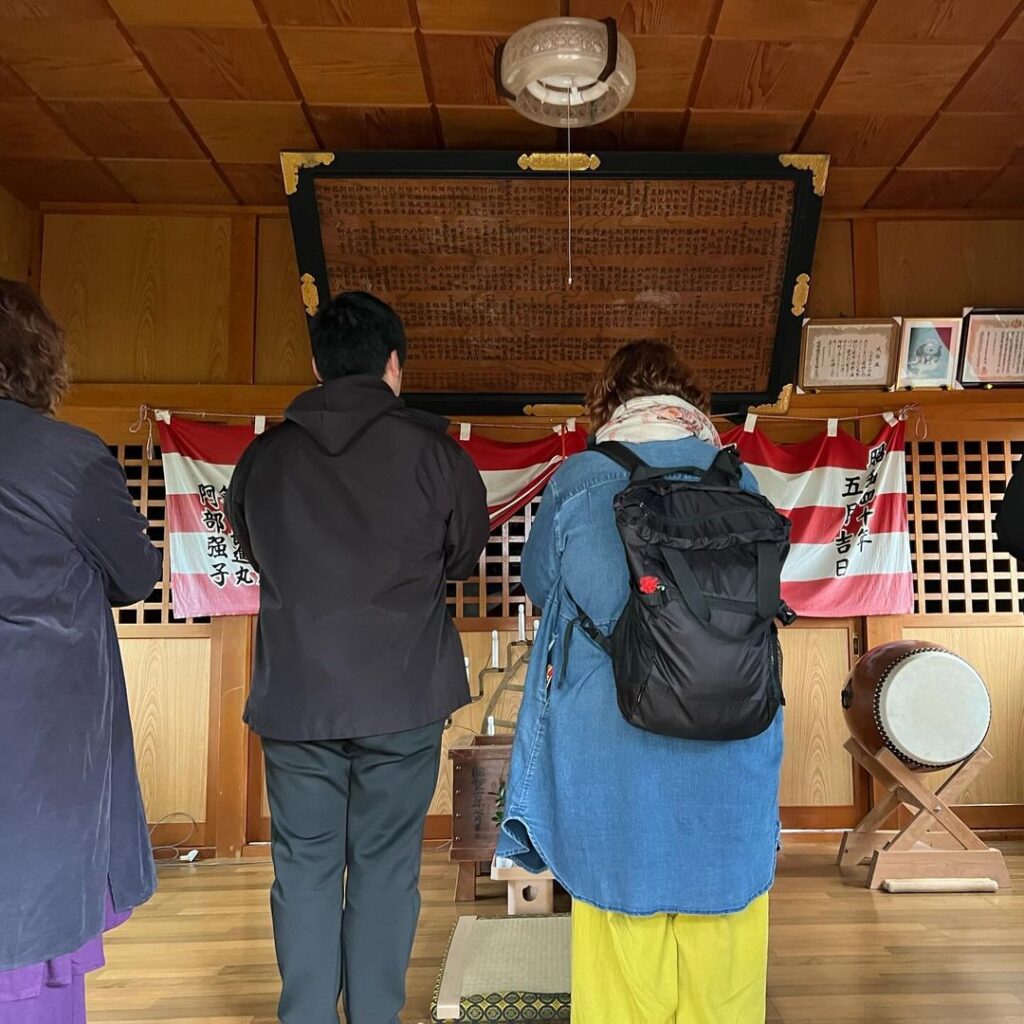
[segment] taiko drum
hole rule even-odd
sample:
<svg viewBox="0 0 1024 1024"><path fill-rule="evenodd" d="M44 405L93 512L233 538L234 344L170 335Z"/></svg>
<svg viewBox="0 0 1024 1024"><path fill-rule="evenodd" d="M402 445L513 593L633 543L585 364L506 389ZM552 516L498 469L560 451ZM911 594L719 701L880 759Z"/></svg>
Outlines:
<svg viewBox="0 0 1024 1024"><path fill-rule="evenodd" d="M991 719L991 700L986 685L977 671L963 658L940 645L911 640L883 644L869 651L855 665L842 692L842 702L848 726L853 737L874 754L886 748L915 771L930 773L962 763L979 749L988 732Z"/></svg>

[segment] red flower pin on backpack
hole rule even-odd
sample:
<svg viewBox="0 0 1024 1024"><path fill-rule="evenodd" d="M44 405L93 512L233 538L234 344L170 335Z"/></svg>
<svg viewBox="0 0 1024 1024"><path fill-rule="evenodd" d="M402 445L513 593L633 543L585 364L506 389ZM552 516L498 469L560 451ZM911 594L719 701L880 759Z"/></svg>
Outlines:
<svg viewBox="0 0 1024 1024"><path fill-rule="evenodd" d="M642 594L650 595L664 589L662 582L658 577L650 575L645 575L640 578L638 582L638 588Z"/></svg>

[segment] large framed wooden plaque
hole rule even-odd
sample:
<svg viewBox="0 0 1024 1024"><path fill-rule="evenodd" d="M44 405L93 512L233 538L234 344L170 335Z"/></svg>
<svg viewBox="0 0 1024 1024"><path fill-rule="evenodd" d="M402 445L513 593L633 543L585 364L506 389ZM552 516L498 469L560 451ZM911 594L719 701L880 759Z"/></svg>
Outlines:
<svg viewBox="0 0 1024 1024"><path fill-rule="evenodd" d="M410 403L450 414L521 414L527 404L576 404L602 361L625 341L650 338L669 340L695 366L716 395L716 411L729 412L774 399L795 376L828 157L808 155L714 155L691 153L578 153L368 151L281 154L303 298L310 321L321 301L344 289L365 289L389 301L404 319L410 344L404 384ZM568 285L568 218L571 186L573 281Z"/></svg>

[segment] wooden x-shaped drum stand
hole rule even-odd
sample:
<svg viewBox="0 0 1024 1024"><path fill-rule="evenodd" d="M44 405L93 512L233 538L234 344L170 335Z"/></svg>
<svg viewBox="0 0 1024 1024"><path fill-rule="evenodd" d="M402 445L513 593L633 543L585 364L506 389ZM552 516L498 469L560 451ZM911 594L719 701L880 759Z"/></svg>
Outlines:
<svg viewBox="0 0 1024 1024"><path fill-rule="evenodd" d="M992 755L983 747L962 763L950 777L934 791L925 784L922 775L913 771L886 748L874 754L852 736L845 745L850 754L888 793L853 831L845 832L837 863L842 867L870 863L867 888L878 889L885 881L903 879L992 879L1001 887L1010 887L1010 879L1002 852L987 846L952 809L952 805L992 760ZM881 831L883 825L903 804L915 812L911 822L899 832Z"/></svg>

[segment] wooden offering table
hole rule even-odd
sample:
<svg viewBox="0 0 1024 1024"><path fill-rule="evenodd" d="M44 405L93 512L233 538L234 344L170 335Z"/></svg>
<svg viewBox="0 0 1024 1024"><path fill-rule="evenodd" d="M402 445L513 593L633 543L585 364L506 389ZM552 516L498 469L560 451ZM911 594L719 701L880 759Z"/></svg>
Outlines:
<svg viewBox="0 0 1024 1024"><path fill-rule="evenodd" d="M476 900L476 880L483 864L488 871L497 846L498 832L497 810L500 788L506 780L512 747L512 735L499 736L475 736L471 745L450 748L449 755L453 768L451 862L460 864L455 901L467 902Z"/></svg>

